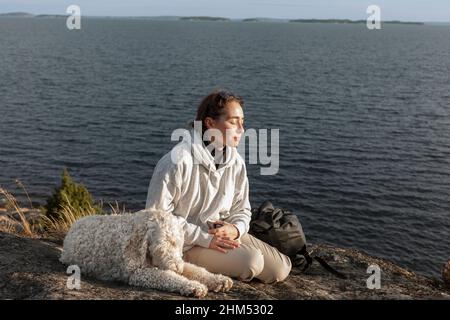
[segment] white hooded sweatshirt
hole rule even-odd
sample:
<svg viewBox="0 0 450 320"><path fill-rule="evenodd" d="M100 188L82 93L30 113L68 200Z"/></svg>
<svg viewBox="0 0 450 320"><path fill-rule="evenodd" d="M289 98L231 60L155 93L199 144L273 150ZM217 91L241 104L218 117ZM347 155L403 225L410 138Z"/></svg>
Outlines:
<svg viewBox="0 0 450 320"><path fill-rule="evenodd" d="M213 236L207 233L208 229L207 220L222 220L234 224L239 232L239 238L248 232L251 215L251 209L249 199L249 186L246 169L245 162L234 147L225 146L226 150L226 158L217 169L212 155L202 141L201 134L195 129L191 129L188 135L169 152L160 159L154 170L149 186L146 204L146 209L151 208L162 210L175 215L184 226L185 240L183 251L186 251L196 245L208 248Z"/></svg>

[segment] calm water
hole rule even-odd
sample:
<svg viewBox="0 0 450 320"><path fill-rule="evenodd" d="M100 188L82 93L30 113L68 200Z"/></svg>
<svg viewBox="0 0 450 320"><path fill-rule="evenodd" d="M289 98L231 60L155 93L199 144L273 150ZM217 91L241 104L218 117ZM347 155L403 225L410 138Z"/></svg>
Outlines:
<svg viewBox="0 0 450 320"><path fill-rule="evenodd" d="M76 180L85 184L95 197L106 202L117 200L131 210L144 208L148 184L157 160L172 147L170 133L192 118L200 98L218 86L228 87L246 98L246 128L280 128L280 172L274 176L260 176L258 165L248 165L252 205L257 206L265 199L271 199L277 205L289 208L299 214L309 240L356 248L391 259L404 266L427 275L438 276L440 267L450 254L450 27L386 25L381 31L369 31L362 25L213 22L184 22L95 19L83 19L81 31L67 31L64 19L27 19L1 18L0 24L0 184L19 194L12 180L19 177L27 187L33 200L43 203L58 182L62 167L67 166Z"/></svg>

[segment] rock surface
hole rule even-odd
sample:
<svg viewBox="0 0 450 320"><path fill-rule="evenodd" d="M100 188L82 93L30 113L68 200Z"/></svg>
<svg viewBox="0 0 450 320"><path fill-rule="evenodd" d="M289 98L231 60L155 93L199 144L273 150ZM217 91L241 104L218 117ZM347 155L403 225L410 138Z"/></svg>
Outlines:
<svg viewBox="0 0 450 320"><path fill-rule="evenodd" d="M305 275L294 269L286 281L273 285L266 285L256 280L249 283L235 281L232 290L227 293L209 293L205 299L450 299L450 289L446 288L442 282L415 274L386 260L372 257L355 250L338 248L327 245L311 245L315 252L335 267L349 276L347 280L338 279L324 270L316 262ZM125 284L99 281L81 276L81 290L69 290L66 286L67 280L66 267L58 261L61 250L61 245L40 239L25 238L6 233L0 233L0 299L165 299L187 299L177 294L129 286ZM366 273L368 265L377 264L381 269L381 289L367 289L366 280L371 275Z"/></svg>

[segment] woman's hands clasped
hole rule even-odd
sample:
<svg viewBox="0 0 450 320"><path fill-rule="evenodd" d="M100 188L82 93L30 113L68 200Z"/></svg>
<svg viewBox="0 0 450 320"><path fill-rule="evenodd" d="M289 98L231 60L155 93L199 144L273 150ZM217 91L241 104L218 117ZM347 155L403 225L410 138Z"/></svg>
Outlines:
<svg viewBox="0 0 450 320"><path fill-rule="evenodd" d="M239 235L238 229L232 224L222 221L214 221L213 223L216 225L215 228L209 229L208 233L214 235L214 236L210 243L209 248L219 251L223 253L227 253L227 250L232 250L240 246L239 242L235 240Z"/></svg>

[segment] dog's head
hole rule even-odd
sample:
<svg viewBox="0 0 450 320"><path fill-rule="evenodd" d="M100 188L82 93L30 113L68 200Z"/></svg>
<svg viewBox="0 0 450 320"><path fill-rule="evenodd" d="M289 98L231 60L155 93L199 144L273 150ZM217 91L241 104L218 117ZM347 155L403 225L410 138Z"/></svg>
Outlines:
<svg viewBox="0 0 450 320"><path fill-rule="evenodd" d="M162 269L171 270L177 273L182 274L184 266L183 257L184 231L183 226L175 216L171 214L165 214L158 217L152 221L152 230L149 234L149 242L150 244L149 249L153 265Z"/></svg>

